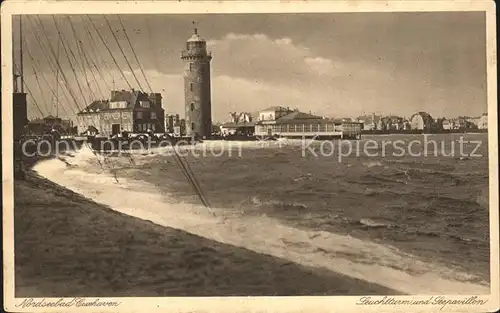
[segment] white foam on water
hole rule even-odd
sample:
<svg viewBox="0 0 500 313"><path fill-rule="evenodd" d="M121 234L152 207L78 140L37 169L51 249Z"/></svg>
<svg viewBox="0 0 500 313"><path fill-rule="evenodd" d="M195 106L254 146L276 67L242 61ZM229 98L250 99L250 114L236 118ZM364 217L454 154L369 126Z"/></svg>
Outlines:
<svg viewBox="0 0 500 313"><path fill-rule="evenodd" d="M273 219L264 216L256 217L229 215L223 209L215 209L217 217L212 215L202 206L176 202L173 198L163 195L153 186L140 181L120 179L118 183L112 175L104 173L94 173L82 170L96 156L83 149L67 161L78 167L68 167L58 159L44 161L36 165L34 170L44 177L122 213L142 219L151 221L156 224L182 230L203 237L223 243L241 247L257 252L285 259L303 265L322 268L391 288L407 294L489 294L489 286L466 282L467 274L454 272L419 260L392 247L365 241L348 236L322 231L307 231L284 225Z"/></svg>

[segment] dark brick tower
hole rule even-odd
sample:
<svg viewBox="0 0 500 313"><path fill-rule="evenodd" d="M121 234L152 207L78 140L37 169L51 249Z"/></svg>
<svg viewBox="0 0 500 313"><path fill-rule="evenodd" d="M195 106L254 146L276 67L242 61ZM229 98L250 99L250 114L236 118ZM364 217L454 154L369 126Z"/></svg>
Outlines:
<svg viewBox="0 0 500 313"><path fill-rule="evenodd" d="M185 62L184 73L185 107L186 131L187 136L192 136L207 137L211 135L212 128L211 105L211 89L210 62L212 58L211 53L206 50L206 41L199 36L195 27L193 36L187 40L186 46L186 50L182 51L181 58Z"/></svg>

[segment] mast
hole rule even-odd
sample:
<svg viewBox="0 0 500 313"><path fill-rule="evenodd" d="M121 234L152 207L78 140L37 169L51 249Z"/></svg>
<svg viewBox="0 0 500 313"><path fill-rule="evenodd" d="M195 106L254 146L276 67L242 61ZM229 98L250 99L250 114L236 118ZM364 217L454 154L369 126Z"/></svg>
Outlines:
<svg viewBox="0 0 500 313"><path fill-rule="evenodd" d="M57 67L56 74L56 84L55 88L56 88L55 92L56 110L56 117L58 117L58 94L59 76L59 67ZM56 57L59 62L60 41L58 39L57 44L57 52Z"/></svg>
<svg viewBox="0 0 500 313"><path fill-rule="evenodd" d="M24 83L23 64L23 36L22 19L22 15L19 15L19 19L20 37L20 74L19 72L20 78L20 92L23 93L24 93Z"/></svg>

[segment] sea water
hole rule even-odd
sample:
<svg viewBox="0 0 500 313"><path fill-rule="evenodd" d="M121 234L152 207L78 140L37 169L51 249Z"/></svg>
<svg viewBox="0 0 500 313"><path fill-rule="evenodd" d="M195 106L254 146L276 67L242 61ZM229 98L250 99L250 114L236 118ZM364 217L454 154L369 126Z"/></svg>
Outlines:
<svg viewBox="0 0 500 313"><path fill-rule="evenodd" d="M401 140L407 145L414 141L413 152L424 151L422 136L369 137L357 142L338 142L327 148L320 142L308 143L298 140L287 140L275 142L208 142L183 150L184 158L194 173L211 208L204 207L183 174L170 151L137 151L130 157L98 157L85 148L72 155L40 163L34 168L43 176L121 212L221 242L286 259L301 264L324 268L411 294L472 294L489 293L488 160L486 134L469 134L465 141L485 141L480 145L469 142L462 145L462 154L454 144L461 140L459 135L440 135L428 137L437 141L437 147L430 143L424 156L397 154L393 146L387 145L382 155L381 141ZM364 146L370 140L380 144L367 155ZM352 154L342 149L351 144ZM324 153L330 147L335 147L337 151Z"/></svg>

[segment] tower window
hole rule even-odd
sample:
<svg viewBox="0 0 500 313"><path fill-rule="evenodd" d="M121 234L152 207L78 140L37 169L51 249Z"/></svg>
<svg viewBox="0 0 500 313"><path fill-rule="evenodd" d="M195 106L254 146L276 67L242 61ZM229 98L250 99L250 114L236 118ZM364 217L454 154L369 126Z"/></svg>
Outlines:
<svg viewBox="0 0 500 313"><path fill-rule="evenodd" d="M192 101L190 104L190 110L193 111L194 111L194 104Z"/></svg>
<svg viewBox="0 0 500 313"><path fill-rule="evenodd" d="M195 123L192 123L191 126L191 130L194 130L195 128Z"/></svg>
<svg viewBox="0 0 500 313"><path fill-rule="evenodd" d="M189 71L192 72L193 70L193 63L189 63Z"/></svg>
<svg viewBox="0 0 500 313"><path fill-rule="evenodd" d="M194 83L190 83L189 87L190 85L190 91L192 92L194 88L192 87L194 87L193 84Z"/></svg>

